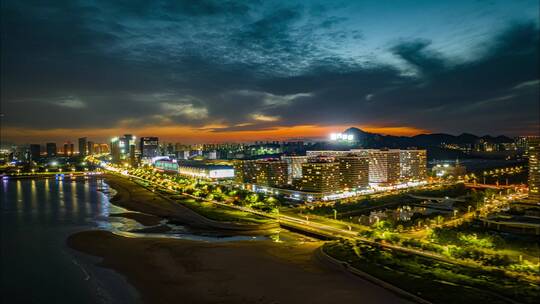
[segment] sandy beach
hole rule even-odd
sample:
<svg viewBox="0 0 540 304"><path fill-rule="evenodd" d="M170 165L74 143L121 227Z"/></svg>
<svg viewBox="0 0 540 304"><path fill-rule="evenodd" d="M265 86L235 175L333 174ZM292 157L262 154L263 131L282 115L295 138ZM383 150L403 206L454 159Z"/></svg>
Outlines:
<svg viewBox="0 0 540 304"><path fill-rule="evenodd" d="M114 204L129 210L139 212L159 218L166 219L179 223L202 229L215 229L237 231L241 231L245 234L264 234L269 230L278 228L277 223L254 224L250 223L235 223L215 221L201 215L186 207L174 202L135 183L125 178L108 174L105 181L117 192L110 201ZM147 221L150 220L134 214L128 214L128 218ZM144 225L148 224L138 221Z"/></svg>
<svg viewBox="0 0 540 304"><path fill-rule="evenodd" d="M330 268L316 258L314 252L322 244L318 242L295 242L277 243L269 241L254 241L211 243L172 239L126 238L104 231L86 231L69 236L68 245L77 250L103 258L100 265L114 270L126 276L127 281L140 291L144 303L407 303L403 299L380 287L341 271Z"/></svg>

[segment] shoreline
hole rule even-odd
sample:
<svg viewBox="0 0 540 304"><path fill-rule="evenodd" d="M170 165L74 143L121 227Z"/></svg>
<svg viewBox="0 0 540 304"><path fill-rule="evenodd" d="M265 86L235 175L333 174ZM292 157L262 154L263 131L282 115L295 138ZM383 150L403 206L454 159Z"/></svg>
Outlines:
<svg viewBox="0 0 540 304"><path fill-rule="evenodd" d="M187 303L325 303L333 302L348 303L357 303L360 298L366 303L410 303L410 302L375 284L327 267L316 258L315 253L323 242L291 242L279 243L268 241L248 241L217 243L173 239L143 238L130 238L119 236L107 231L94 231L77 232L67 239L69 248L101 258L97 266L105 267L121 274L139 292L144 303L171 303L182 299ZM285 276L290 280L282 280Z"/></svg>
<svg viewBox="0 0 540 304"><path fill-rule="evenodd" d="M244 234L264 234L273 229L279 228L278 223L256 224L221 222L210 219L198 213L187 207L173 201L147 189L128 179L108 174L103 176L105 181L110 187L116 191L115 195L110 198L111 203L131 211L146 214L170 221L179 223L201 229L207 229L232 231Z"/></svg>

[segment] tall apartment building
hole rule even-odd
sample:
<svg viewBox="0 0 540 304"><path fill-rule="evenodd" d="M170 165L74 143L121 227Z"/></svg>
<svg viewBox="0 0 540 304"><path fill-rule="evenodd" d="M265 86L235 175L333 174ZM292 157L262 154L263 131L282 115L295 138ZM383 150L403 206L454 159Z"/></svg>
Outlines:
<svg viewBox="0 0 540 304"><path fill-rule="evenodd" d="M235 175L235 182L242 183L253 184L256 182L256 178L255 169L256 169L254 160L237 160L233 162L233 166Z"/></svg>
<svg viewBox="0 0 540 304"><path fill-rule="evenodd" d="M69 156L73 156L74 152L74 144L69 142L67 143L65 143L63 147L63 155L64 157Z"/></svg>
<svg viewBox="0 0 540 304"><path fill-rule="evenodd" d="M235 175L235 179L237 182L255 184L262 186L275 187L279 187L288 184L288 169L287 162L281 160L273 159L271 160L242 160L234 162Z"/></svg>
<svg viewBox="0 0 540 304"><path fill-rule="evenodd" d="M41 156L40 157L41 151L41 145L39 144L31 144L29 148L30 150L30 156L32 161L37 161L39 160Z"/></svg>
<svg viewBox="0 0 540 304"><path fill-rule="evenodd" d="M93 155L95 151L94 146L94 142L92 141L88 141L87 144L87 154L89 155Z"/></svg>
<svg viewBox="0 0 540 304"><path fill-rule="evenodd" d="M256 168L256 184L261 185L272 187L277 187L285 185L288 183L288 169L287 162L279 160L261 160L255 162Z"/></svg>
<svg viewBox="0 0 540 304"><path fill-rule="evenodd" d="M339 187L339 171L340 167L339 163L330 158L329 159L325 159L317 158L319 159L314 159L302 164L302 177L298 184L298 188L300 191L311 192L335 192Z"/></svg>
<svg viewBox="0 0 540 304"><path fill-rule="evenodd" d="M57 154L57 147L56 143L48 142L50 143L46 143L46 147L47 157L55 157Z"/></svg>
<svg viewBox="0 0 540 304"><path fill-rule="evenodd" d="M400 178L400 150L393 150L369 150L369 182L380 185L388 185L398 183Z"/></svg>
<svg viewBox="0 0 540 304"><path fill-rule="evenodd" d="M425 179L427 176L427 155L426 150L400 150L400 177L401 181L416 181Z"/></svg>
<svg viewBox="0 0 540 304"><path fill-rule="evenodd" d="M347 156L337 157L336 159L339 164L339 174L340 190L362 189L368 187L369 183L369 161L368 157L360 156L351 155Z"/></svg>
<svg viewBox="0 0 540 304"><path fill-rule="evenodd" d="M78 147L79 155L82 156L86 156L88 151L87 150L87 137L83 137L78 139Z"/></svg>
<svg viewBox="0 0 540 304"><path fill-rule="evenodd" d="M528 180L529 190L529 199L535 202L540 202L540 138L536 137L537 138L530 138L528 142L529 166L529 176Z"/></svg>
<svg viewBox="0 0 540 304"><path fill-rule="evenodd" d="M307 162L309 157L305 156L282 156L281 159L287 163L288 167L288 183L292 183L294 179L300 179L302 176L302 164Z"/></svg>

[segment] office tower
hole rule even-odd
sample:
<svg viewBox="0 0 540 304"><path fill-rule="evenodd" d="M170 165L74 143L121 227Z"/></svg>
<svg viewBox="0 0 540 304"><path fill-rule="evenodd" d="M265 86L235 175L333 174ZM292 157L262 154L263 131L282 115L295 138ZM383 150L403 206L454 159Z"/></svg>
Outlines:
<svg viewBox="0 0 540 304"><path fill-rule="evenodd" d="M536 203L540 202L540 137L534 138L529 138L528 143L529 167L529 176L528 180L529 192L529 199Z"/></svg>
<svg viewBox="0 0 540 304"><path fill-rule="evenodd" d="M110 151L112 158L113 163L119 163L123 161L127 161L131 162L134 157L135 141L136 137L130 134L125 134L124 136L112 138L110 146ZM131 152L133 150L133 158ZM132 148L133 145L133 149Z"/></svg>
<svg viewBox="0 0 540 304"><path fill-rule="evenodd" d="M400 175L400 150L390 150L385 149L381 150L369 150L369 182L380 185L388 185L395 184L399 181Z"/></svg>
<svg viewBox="0 0 540 304"><path fill-rule="evenodd" d="M140 147L139 147L142 159L150 159L154 157L159 156L159 141L158 137L141 137L140 142Z"/></svg>
<svg viewBox="0 0 540 304"><path fill-rule="evenodd" d="M424 180L427 176L427 155L426 150L400 150L400 179L403 181L415 181Z"/></svg>
<svg viewBox="0 0 540 304"><path fill-rule="evenodd" d="M110 148L110 153L112 158L112 162L115 163L119 163L121 159L121 157L120 142L119 137L115 137L111 139Z"/></svg>
<svg viewBox="0 0 540 304"><path fill-rule="evenodd" d="M56 143L46 143L46 147L47 157L55 157L57 154L57 147Z"/></svg>
<svg viewBox="0 0 540 304"><path fill-rule="evenodd" d="M339 189L339 163L334 161L330 158L326 159L320 158L312 159L306 163L302 163L302 177L299 182L298 186L299 190L307 192L320 192L324 193L329 192L334 192Z"/></svg>
<svg viewBox="0 0 540 304"><path fill-rule="evenodd" d="M86 156L87 154L87 138L85 137L83 137L78 139L78 142L79 156Z"/></svg>
<svg viewBox="0 0 540 304"><path fill-rule="evenodd" d="M41 145L39 144L31 144L30 147L30 159L33 161L38 161L40 158L41 149Z"/></svg>
<svg viewBox="0 0 540 304"><path fill-rule="evenodd" d="M339 180L341 189L350 190L354 189L357 190L367 188L369 184L369 159L368 157L349 155L336 158L336 159L339 164Z"/></svg>

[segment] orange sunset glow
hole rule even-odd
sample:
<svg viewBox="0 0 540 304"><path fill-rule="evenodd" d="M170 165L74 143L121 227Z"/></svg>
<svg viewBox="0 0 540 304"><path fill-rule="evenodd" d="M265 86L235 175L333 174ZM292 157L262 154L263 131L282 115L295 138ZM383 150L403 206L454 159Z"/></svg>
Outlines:
<svg viewBox="0 0 540 304"><path fill-rule="evenodd" d="M107 142L112 135L133 134L137 136L144 136L157 135L164 140L189 143L220 142L246 142L266 140L281 140L300 139L304 140L315 139L326 139L331 132L341 132L350 127L345 125L333 126L301 125L299 126L280 126L262 130L230 131L217 131L216 126L208 126L199 128L195 128L183 126L170 126L135 128L128 128L122 127L102 129L61 129L43 130L16 128L7 128L2 130L2 137L8 139L14 138L18 141L30 141L41 138L48 138L59 141L74 140L81 134L86 134L103 142ZM400 127L356 126L367 132L399 136L413 136L419 134L423 134L430 133L430 131L413 127L404 126Z"/></svg>

